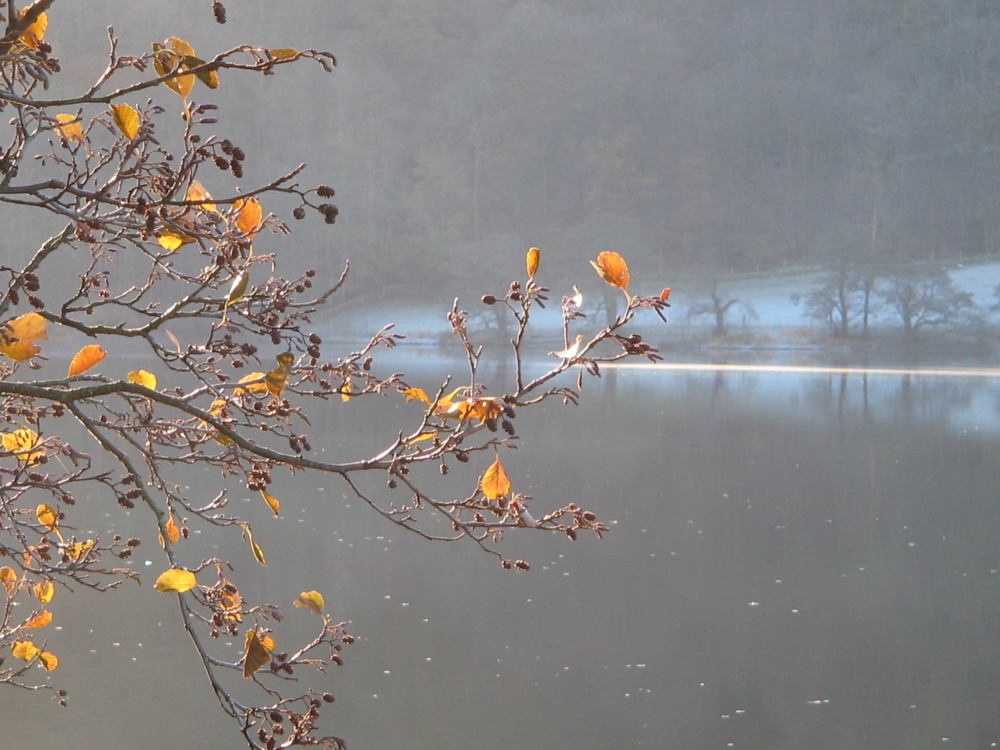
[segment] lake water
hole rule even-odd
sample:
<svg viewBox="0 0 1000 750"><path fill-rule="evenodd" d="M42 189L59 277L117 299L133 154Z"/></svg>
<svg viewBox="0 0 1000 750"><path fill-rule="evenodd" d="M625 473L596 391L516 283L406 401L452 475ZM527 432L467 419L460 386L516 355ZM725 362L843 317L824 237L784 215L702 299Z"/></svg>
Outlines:
<svg viewBox="0 0 1000 750"><path fill-rule="evenodd" d="M1000 746L1000 383L996 374L646 368L606 370L602 379L586 381L583 405L524 412L516 419L523 446L502 456L515 489L533 495L536 511L575 500L613 526L604 540L525 533L504 540L507 552L531 561L531 572L507 572L469 544L428 543L407 534L351 500L333 478L279 476L273 489L283 502L283 518L270 519L258 496L245 507L270 564L257 568L237 533L218 550L240 566L233 580L246 593L280 604L290 630L304 635L315 622L289 604L299 591L316 588L359 641L344 651L346 664L318 682L336 693L327 728L359 748L487 750L613 748L987 748ZM69 688L69 707L60 710L44 696L4 689L4 747L241 748L240 736L221 712L177 623L177 604L148 585L164 565L156 549L142 546L135 564L144 570L144 587L100 596L59 592L51 607L63 630L50 632L49 649L60 655L59 683ZM401 420L415 419L420 409L391 397L375 408L338 403L343 415L316 424L310 442L331 457L349 457L391 439ZM432 358L412 382L431 390L447 366ZM464 495L466 478L456 466L436 487ZM94 499L94 512L117 517L117 506ZM208 497L216 492L217 480L202 477Z"/></svg>

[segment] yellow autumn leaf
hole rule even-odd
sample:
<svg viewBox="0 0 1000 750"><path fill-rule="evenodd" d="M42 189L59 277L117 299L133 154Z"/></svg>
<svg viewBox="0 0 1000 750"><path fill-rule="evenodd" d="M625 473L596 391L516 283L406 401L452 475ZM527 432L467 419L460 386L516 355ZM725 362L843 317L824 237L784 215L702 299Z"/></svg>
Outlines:
<svg viewBox="0 0 1000 750"><path fill-rule="evenodd" d="M10 359L16 361L26 360L36 355L40 349L34 342L38 339L47 340L47 322L38 312L30 312L12 320L0 325L0 351Z"/></svg>
<svg viewBox="0 0 1000 750"><path fill-rule="evenodd" d="M307 609L318 614L322 613L325 603L323 595L319 591L312 590L307 592L302 592L294 602L294 606Z"/></svg>
<svg viewBox="0 0 1000 750"><path fill-rule="evenodd" d="M275 516L280 516L280 501L275 497L266 491L264 490L260 490L261 495Z"/></svg>
<svg viewBox="0 0 1000 750"><path fill-rule="evenodd" d="M344 383L340 389L341 398L344 403L349 402L352 397L352 385L350 379L346 379Z"/></svg>
<svg viewBox="0 0 1000 750"><path fill-rule="evenodd" d="M44 39L44 34L47 28L47 15L42 11L31 24L23 31L19 37L19 41L27 47L33 49L38 49L40 42ZM18 13L18 18L23 18L30 8L23 8Z"/></svg>
<svg viewBox="0 0 1000 750"><path fill-rule="evenodd" d="M75 562L79 560L89 552L94 547L94 540L89 539L82 542L75 542L65 545L63 549L66 555L70 560Z"/></svg>
<svg viewBox="0 0 1000 750"><path fill-rule="evenodd" d="M50 603L54 596L55 588L53 582L49 580L43 580L33 586L32 591L36 598L44 605Z"/></svg>
<svg viewBox="0 0 1000 750"><path fill-rule="evenodd" d="M157 233L157 243L166 250L172 252L184 245L194 242L194 238L180 231L168 228L162 230Z"/></svg>
<svg viewBox="0 0 1000 750"><path fill-rule="evenodd" d="M219 213L217 206L212 200L212 196L197 179L191 181L185 196L185 201L199 201L197 207L217 214Z"/></svg>
<svg viewBox="0 0 1000 750"><path fill-rule="evenodd" d="M235 217L235 224L237 229L248 237L252 239L261 227L263 220L263 212L259 202L256 197L252 197L244 199L238 199L233 205L233 213Z"/></svg>
<svg viewBox="0 0 1000 750"><path fill-rule="evenodd" d="M39 445L39 436L32 428L22 427L10 433L3 433L2 438L3 448L15 456L27 466L33 466L37 464L45 453L44 448Z"/></svg>
<svg viewBox="0 0 1000 750"><path fill-rule="evenodd" d="M243 534L244 538L248 543L255 558L262 566L266 566L266 560L262 549L253 538L252 530L249 524L243 523Z"/></svg>
<svg viewBox="0 0 1000 750"><path fill-rule="evenodd" d="M89 370L95 366L106 357L106 352L103 347L97 344L91 344L83 347L80 350L72 359L68 371L68 377L73 377L81 374Z"/></svg>
<svg viewBox="0 0 1000 750"><path fill-rule="evenodd" d="M47 671L52 671L57 668L59 661L57 657L50 652L45 651L41 651L38 655L39 660L43 666Z"/></svg>
<svg viewBox="0 0 1000 750"><path fill-rule="evenodd" d="M612 286L620 289L628 296L627 288L629 283L629 272L626 262L616 251L603 251L598 256L597 260L590 263L605 282Z"/></svg>
<svg viewBox="0 0 1000 750"><path fill-rule="evenodd" d="M53 616L48 610L43 609L31 615L33 616L21 626L26 629L35 629L44 627L51 623Z"/></svg>
<svg viewBox="0 0 1000 750"><path fill-rule="evenodd" d="M154 583L154 588L159 592L176 592L181 593L194 588L197 584L196 576L193 572L178 568L171 568L160 575Z"/></svg>
<svg viewBox="0 0 1000 750"><path fill-rule="evenodd" d="M275 397L280 397L286 389L288 376L295 358L290 352L284 352L276 356L278 367L265 375L265 385L268 392Z"/></svg>
<svg viewBox="0 0 1000 750"><path fill-rule="evenodd" d="M85 139L80 118L76 115L65 113L60 113L55 115L55 119L59 124L55 125L53 129L59 137L67 141L72 142L83 143Z"/></svg>
<svg viewBox="0 0 1000 750"><path fill-rule="evenodd" d="M244 268L234 277L229 290L226 301L223 307L223 312L222 323L225 324L227 320L229 307L234 304L242 298L247 288L249 280L249 268Z"/></svg>
<svg viewBox="0 0 1000 750"><path fill-rule="evenodd" d="M407 401L418 400L426 404L430 404L430 399L423 389L416 387L408 387L400 391L405 396Z"/></svg>
<svg viewBox="0 0 1000 750"><path fill-rule="evenodd" d="M528 277L533 280L538 268L540 259L540 252L538 247L532 247L527 251L526 262Z"/></svg>
<svg viewBox="0 0 1000 750"><path fill-rule="evenodd" d="M138 111L126 103L119 103L110 105L113 120L121 133L129 140L134 140L139 131L140 123L140 116Z"/></svg>
<svg viewBox="0 0 1000 750"><path fill-rule="evenodd" d="M217 71L214 67L197 71L194 75L204 84L211 89L215 89L219 87L220 83ZM183 58L183 66L188 69L195 69L205 65L207 61L192 55L188 55Z"/></svg>
<svg viewBox="0 0 1000 750"><path fill-rule="evenodd" d="M299 51L293 48L279 48L268 50L271 56L278 59L285 59L294 57L300 54Z"/></svg>
<svg viewBox="0 0 1000 750"><path fill-rule="evenodd" d="M511 485L498 456L484 474L482 481L482 491L486 498L492 500L497 500L507 495L511 489Z"/></svg>
<svg viewBox="0 0 1000 750"><path fill-rule="evenodd" d="M156 390L157 384L157 379L155 375L145 370L129 371L127 378L129 382L137 384L151 390Z"/></svg>
<svg viewBox="0 0 1000 750"><path fill-rule="evenodd" d="M212 404L208 413L217 418L222 419L226 417L226 410L227 402L221 399L215 399ZM222 445L227 446L232 445L234 441L229 437L216 430L214 439ZM263 373L256 373L257 377L263 378ZM209 426L206 422L202 422L202 425L207 427ZM239 389L235 392L238 393Z"/></svg>
<svg viewBox="0 0 1000 750"><path fill-rule="evenodd" d="M41 651L30 641L15 641L11 646L12 655L27 662L33 660Z"/></svg>
<svg viewBox="0 0 1000 750"><path fill-rule="evenodd" d="M249 679L270 660L270 656L276 644L273 638L255 629L250 629L246 634L243 673L245 679Z"/></svg>
<svg viewBox="0 0 1000 750"><path fill-rule="evenodd" d="M18 578L14 570L10 566L5 566L0 569L0 582L9 593L16 586Z"/></svg>
<svg viewBox="0 0 1000 750"><path fill-rule="evenodd" d="M56 530L58 523L58 513L51 505L43 503L36 506L36 515L38 522L50 530Z"/></svg>
<svg viewBox="0 0 1000 750"><path fill-rule="evenodd" d="M158 76L165 76L171 73L183 71L188 67L184 62L184 58L195 55L194 49L181 39L174 37L169 37L163 44L154 43L152 47L154 55L153 60L154 69ZM196 80L194 75L189 74L176 76L162 83L186 100Z"/></svg>
<svg viewBox="0 0 1000 750"><path fill-rule="evenodd" d="M244 385L244 389L248 392L258 394L262 394L267 392L268 388L265 381L267 374L260 372L253 372L242 378L237 382ZM233 393L238 393L242 389L238 389Z"/></svg>

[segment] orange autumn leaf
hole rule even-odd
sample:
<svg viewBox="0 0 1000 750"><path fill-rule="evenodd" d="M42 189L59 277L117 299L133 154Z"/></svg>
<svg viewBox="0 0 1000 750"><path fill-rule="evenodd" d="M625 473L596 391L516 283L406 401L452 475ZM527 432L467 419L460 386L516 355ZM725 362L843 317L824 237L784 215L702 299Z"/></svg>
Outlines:
<svg viewBox="0 0 1000 750"><path fill-rule="evenodd" d="M243 611L244 601L241 595L233 585L224 579L220 579L219 590L218 608L225 620L232 622L242 622L243 618L242 609Z"/></svg>
<svg viewBox="0 0 1000 750"><path fill-rule="evenodd" d="M294 606L307 609L320 615L325 607L324 597L319 591L312 590L307 592L302 592L294 602Z"/></svg>
<svg viewBox="0 0 1000 750"><path fill-rule="evenodd" d="M540 260L540 250L536 247L532 247L527 251L526 262L527 271L529 278L533 280L538 268Z"/></svg>
<svg viewBox="0 0 1000 750"><path fill-rule="evenodd" d="M180 530L171 511L165 526L167 533L167 538L170 540L171 544L175 544L180 540L181 534ZM165 542L161 533L159 536L159 542L161 547L165 547Z"/></svg>
<svg viewBox="0 0 1000 750"><path fill-rule="evenodd" d="M243 674L245 679L249 679L269 661L275 646L275 642L273 638L252 628L246 632Z"/></svg>
<svg viewBox="0 0 1000 750"><path fill-rule="evenodd" d="M492 500L497 500L506 496L511 491L511 485L498 456L485 473L482 480L482 491L486 498Z"/></svg>
<svg viewBox="0 0 1000 750"><path fill-rule="evenodd" d="M47 28L47 15L42 11L31 24L23 31L19 37L19 41L27 47L33 49L38 49L39 45L44 38L44 34ZM30 8L23 8L18 13L18 18L23 18Z"/></svg>
<svg viewBox="0 0 1000 750"><path fill-rule="evenodd" d="M598 256L597 261L589 261L599 275L610 285L622 290L627 294L627 289L629 282L629 272L626 262L616 251L603 251Z"/></svg>
<svg viewBox="0 0 1000 750"><path fill-rule="evenodd" d="M145 370L139 370L137 371L130 371L127 377L128 381L142 386L151 390L156 390L157 384L157 379L155 375Z"/></svg>
<svg viewBox="0 0 1000 750"><path fill-rule="evenodd" d="M32 429L25 426L10 433L2 434L2 442L3 448L15 456L27 466L33 466L40 462L41 457L45 455L45 449L39 445L39 435Z"/></svg>
<svg viewBox="0 0 1000 750"><path fill-rule="evenodd" d="M185 196L185 201L200 201L198 208L218 214L219 212L216 204L212 202L212 196L198 180L193 180L189 186Z"/></svg>
<svg viewBox="0 0 1000 750"><path fill-rule="evenodd" d="M68 377L73 377L81 374L89 370L95 366L106 357L106 351L99 344L91 344L83 347L73 358L70 364L68 372Z"/></svg>
<svg viewBox="0 0 1000 750"><path fill-rule="evenodd" d="M0 351L10 359L16 361L26 360L34 356L39 352L39 348L34 342L40 339L47 340L47 322L39 313L31 312L0 325Z"/></svg>
<svg viewBox="0 0 1000 750"><path fill-rule="evenodd" d="M160 575L154 583L155 590L159 592L175 592L182 593L191 589L197 585L196 575L190 571L178 568L171 568Z"/></svg>
<svg viewBox="0 0 1000 750"><path fill-rule="evenodd" d="M38 655L39 660L46 671L53 671L58 665L59 661L57 657L50 652L45 651L41 651Z"/></svg>
<svg viewBox="0 0 1000 750"><path fill-rule="evenodd" d="M17 583L18 577L14 570L10 566L5 566L0 569L0 582L5 588L9 592L13 590Z"/></svg>
<svg viewBox="0 0 1000 750"><path fill-rule="evenodd" d="M26 661L30 661L41 652L31 641L17 641L11 644L11 652L14 657Z"/></svg>
<svg viewBox="0 0 1000 750"><path fill-rule="evenodd" d="M477 418L484 423L489 420L498 418L502 412L502 405L496 397L483 397L474 399L465 399L452 403L442 415L448 417L456 417L462 420Z"/></svg>
<svg viewBox="0 0 1000 750"><path fill-rule="evenodd" d="M239 199L233 205L233 210L235 217L235 224L238 230L248 237L252 239L259 230L263 222L263 212L259 202L254 196L246 199Z"/></svg>
<svg viewBox="0 0 1000 750"><path fill-rule="evenodd" d="M140 123L140 116L137 110L125 103L119 103L110 105L113 120L118 129L129 141L134 140L139 131Z"/></svg>
<svg viewBox="0 0 1000 750"><path fill-rule="evenodd" d="M54 596L55 588L53 582L49 580L43 580L33 586L32 591L36 598L44 605L50 603Z"/></svg>
<svg viewBox="0 0 1000 750"><path fill-rule="evenodd" d="M55 115L55 119L59 123L52 128L58 136L64 140L72 142L83 143L85 139L80 118L76 115L65 113L60 113Z"/></svg>
<svg viewBox="0 0 1000 750"><path fill-rule="evenodd" d="M43 609L33 614L31 618L22 625L23 628L30 629L42 628L50 624L53 618L52 614L47 610Z"/></svg>

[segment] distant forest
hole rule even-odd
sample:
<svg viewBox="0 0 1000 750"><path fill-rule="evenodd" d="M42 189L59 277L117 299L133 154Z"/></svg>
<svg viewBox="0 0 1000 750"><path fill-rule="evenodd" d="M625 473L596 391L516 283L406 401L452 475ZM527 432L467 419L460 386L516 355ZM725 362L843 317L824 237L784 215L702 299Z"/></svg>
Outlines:
<svg viewBox="0 0 1000 750"><path fill-rule="evenodd" d="M995 0L576 0L292 0L281 2L229 1L228 34L264 45L327 48L339 57L334 76L275 77L263 87L233 80L218 91L230 121L243 120L248 178L273 175L306 155L310 177L333 184L341 216L332 231L313 222L293 223L293 245L304 261L332 274L350 257L356 291L382 299L481 291L521 268L524 248L542 246L547 271L570 272L603 248L619 249L632 266L662 279L679 272L721 273L823 263L846 256L885 262L971 258L996 253L1000 244L1000 3ZM114 22L127 52L174 34L190 41L204 58L219 50L218 36L209 36L208 0L178 0L191 10L190 28L164 25L156 3L142 3L142 18L114 2L65 3L48 30L70 80L94 79L103 67L107 23Z"/></svg>

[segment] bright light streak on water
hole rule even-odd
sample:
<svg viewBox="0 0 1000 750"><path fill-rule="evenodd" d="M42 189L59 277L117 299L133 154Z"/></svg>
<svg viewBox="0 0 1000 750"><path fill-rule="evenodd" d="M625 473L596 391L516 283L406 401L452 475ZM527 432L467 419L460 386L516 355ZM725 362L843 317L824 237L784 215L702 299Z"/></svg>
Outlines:
<svg viewBox="0 0 1000 750"><path fill-rule="evenodd" d="M602 363L601 368L628 369L652 369L664 371L693 372L741 372L803 374L833 374L888 375L893 376L908 375L936 377L954 377L985 378L1000 377L1000 369L992 368L898 368L884 367L876 368L854 367L768 365L691 363Z"/></svg>

